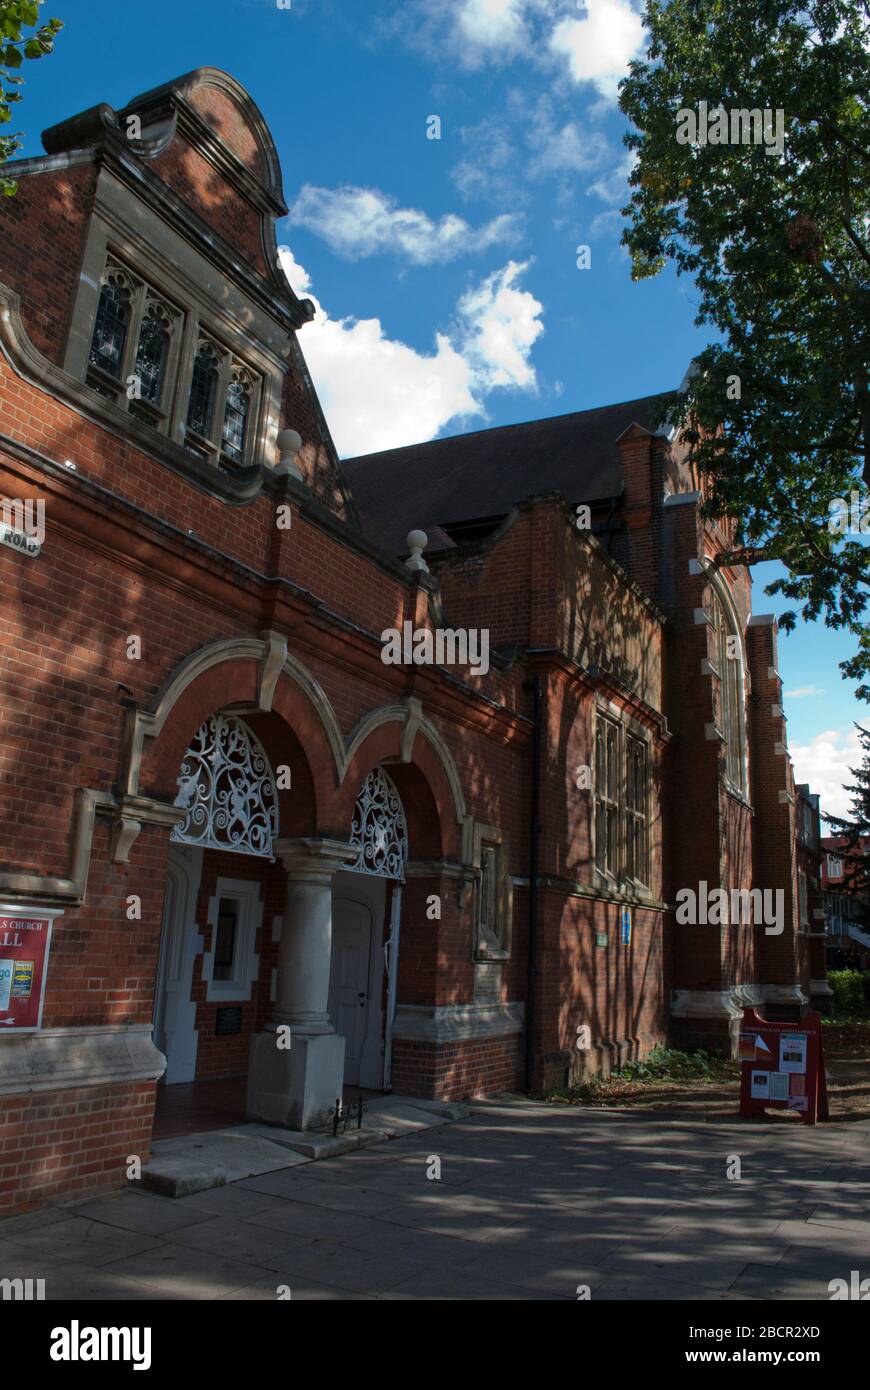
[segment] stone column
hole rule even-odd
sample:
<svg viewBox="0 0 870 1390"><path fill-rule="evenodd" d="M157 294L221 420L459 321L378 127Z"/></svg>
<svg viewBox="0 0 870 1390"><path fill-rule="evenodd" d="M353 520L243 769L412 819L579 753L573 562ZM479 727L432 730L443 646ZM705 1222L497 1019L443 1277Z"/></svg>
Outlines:
<svg viewBox="0 0 870 1390"><path fill-rule="evenodd" d="M343 1091L345 1041L332 1027L328 1014L332 935L332 882L334 874L345 865L353 852L348 844L330 839L278 840L275 850L287 872L287 894L279 953L277 997L272 1022L252 1039L248 1084L247 1117L302 1130L320 1122Z"/></svg>

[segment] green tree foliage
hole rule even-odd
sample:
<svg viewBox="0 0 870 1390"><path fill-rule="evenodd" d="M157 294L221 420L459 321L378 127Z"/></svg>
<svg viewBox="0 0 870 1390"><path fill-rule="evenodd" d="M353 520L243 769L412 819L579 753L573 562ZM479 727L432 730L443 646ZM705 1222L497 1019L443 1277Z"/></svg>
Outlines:
<svg viewBox="0 0 870 1390"><path fill-rule="evenodd" d="M12 118L12 107L21 100L20 88L24 80L19 71L25 60L39 58L52 51L56 33L63 27L61 21L53 19L39 26L39 10L42 0L0 0L0 126L8 125ZM15 134L0 134L0 165L12 158L21 145L20 139ZM16 181L0 173L0 191L7 196L13 196L17 189ZM35 31L28 36L26 30Z"/></svg>
<svg viewBox="0 0 870 1390"><path fill-rule="evenodd" d="M864 0L647 0L644 21L650 35L647 60L632 63L619 103L635 127L625 140L636 155L623 241L631 253L633 279L655 275L669 262L696 281L699 297L697 323L713 326L716 339L695 361L684 391L662 404L662 421L682 427L691 462L708 477L707 515L731 515L738 522L740 546L731 563L780 559L786 574L765 589L801 603L801 617L848 631L857 639L857 654L840 664L845 677L865 682L870 672L870 630L866 621L870 520L870 134L867 105L870 92L870 8ZM726 111L782 111L784 136L780 153L766 136L758 143L679 143L678 112L696 111L702 101ZM794 609L780 619L787 631L797 622Z"/></svg>

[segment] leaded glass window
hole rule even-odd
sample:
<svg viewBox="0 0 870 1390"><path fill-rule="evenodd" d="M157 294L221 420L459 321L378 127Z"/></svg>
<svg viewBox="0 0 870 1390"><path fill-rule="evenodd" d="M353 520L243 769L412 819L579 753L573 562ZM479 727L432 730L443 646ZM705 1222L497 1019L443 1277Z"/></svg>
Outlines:
<svg viewBox="0 0 870 1390"><path fill-rule="evenodd" d="M170 311L158 301L152 301L148 305L140 330L134 373L139 380L140 398L155 406L160 406L169 353L171 320Z"/></svg>
<svg viewBox="0 0 870 1390"><path fill-rule="evenodd" d="M119 272L111 271L102 285L89 355L89 363L115 378L120 378L131 315L131 288L126 278Z"/></svg>
<svg viewBox="0 0 870 1390"><path fill-rule="evenodd" d="M244 371L235 368L228 388L224 416L222 439L223 452L235 462L241 463L244 457L250 400L250 379Z"/></svg>
<svg viewBox="0 0 870 1390"><path fill-rule="evenodd" d="M187 426L205 439L211 435L219 376L219 356L213 345L204 340L198 347L194 360L188 409Z"/></svg>

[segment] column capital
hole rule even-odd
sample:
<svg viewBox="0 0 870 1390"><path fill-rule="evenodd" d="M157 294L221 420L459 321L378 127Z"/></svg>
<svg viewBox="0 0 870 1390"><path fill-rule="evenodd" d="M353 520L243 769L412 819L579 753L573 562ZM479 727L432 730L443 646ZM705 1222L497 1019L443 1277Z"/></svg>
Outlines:
<svg viewBox="0 0 870 1390"><path fill-rule="evenodd" d="M274 852L284 867L291 882L328 883L337 871L346 866L353 859L354 849L349 843L328 838L305 838L301 839L280 839L275 843Z"/></svg>

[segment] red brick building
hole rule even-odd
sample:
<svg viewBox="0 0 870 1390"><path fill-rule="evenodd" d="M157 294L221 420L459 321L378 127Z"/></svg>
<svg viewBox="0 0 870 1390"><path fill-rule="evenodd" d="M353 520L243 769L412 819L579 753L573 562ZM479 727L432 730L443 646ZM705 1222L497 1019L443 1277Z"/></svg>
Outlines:
<svg viewBox="0 0 870 1390"><path fill-rule="evenodd" d="M786 745L773 619L751 615L747 572L715 563L731 537L699 516L700 491L675 442L654 429L651 398L339 463L301 352L311 303L297 298L278 267L275 223L286 211L273 140L250 96L227 74L204 68L135 99L121 112L101 104L44 133L45 156L13 165L20 191L0 208L0 493L4 501L0 773L4 822L0 880L0 1209L123 1183L128 1155L147 1156L158 1096L177 1083L244 1077L247 1115L300 1128L318 1124L343 1083L443 1098L560 1084L664 1042L727 1045L747 1001L780 1018L799 1015L815 977L799 907L796 797ZM706 900L718 891L777 902L768 919L717 921ZM696 898L695 921L675 906L683 889Z"/></svg>
<svg viewBox="0 0 870 1390"><path fill-rule="evenodd" d="M870 969L870 893L865 865L870 852L870 839L861 839L853 846L845 836L830 836L821 838L821 884L828 969Z"/></svg>

